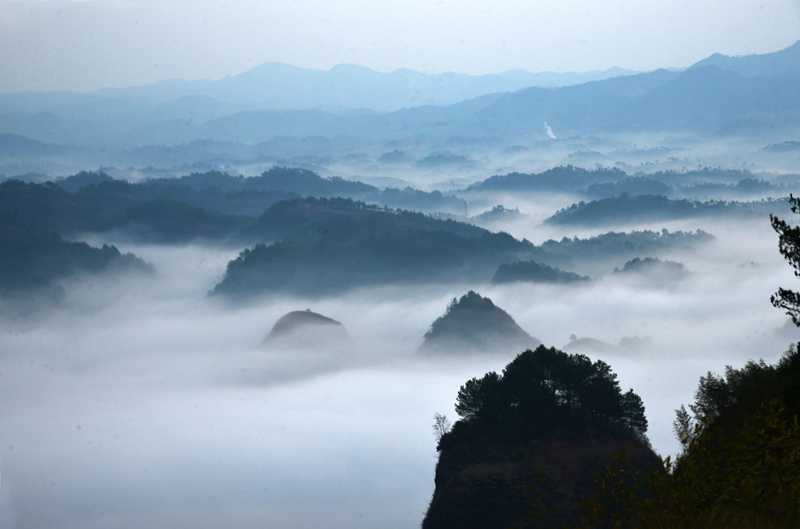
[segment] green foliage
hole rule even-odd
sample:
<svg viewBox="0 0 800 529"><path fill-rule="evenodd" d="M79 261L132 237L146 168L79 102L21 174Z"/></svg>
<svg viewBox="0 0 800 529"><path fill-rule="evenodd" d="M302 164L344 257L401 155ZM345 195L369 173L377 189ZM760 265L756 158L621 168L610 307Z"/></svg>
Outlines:
<svg viewBox="0 0 800 529"><path fill-rule="evenodd" d="M482 419L493 418L491 414L499 412L498 397L501 391L501 377L495 372L489 372L480 379L474 378L466 382L459 390L455 407L457 414L468 423L475 423Z"/></svg>
<svg viewBox="0 0 800 529"><path fill-rule="evenodd" d="M684 449L675 461L663 461L666 472L655 468L648 480L626 480L626 464L617 469L608 468L596 476L598 495L587 504L589 527L620 527L668 529L779 528L795 527L800 515L800 427L797 420L800 409L800 355L794 347L774 366L762 362L750 362L740 369L727 368L724 376L709 374L701 378L694 403L678 410L674 426Z"/></svg>
<svg viewBox="0 0 800 529"><path fill-rule="evenodd" d="M787 418L786 409L775 399L761 405L757 411L723 427L716 421L696 423L694 428L683 435L684 452L676 461L671 474L665 474L654 480L650 494L642 506L643 520L641 527L728 528L779 528L794 527L800 515L800 470L797 463L800 456L800 428L795 414L791 419Z"/></svg>
<svg viewBox="0 0 800 529"><path fill-rule="evenodd" d="M584 510L586 528L621 529L635 528L641 521L642 504L647 493L646 485L648 476L633 467L630 460L633 450L633 446L629 445L626 449L613 455L612 461L599 471L594 474L593 479L595 487L595 492L591 497L584 499Z"/></svg>

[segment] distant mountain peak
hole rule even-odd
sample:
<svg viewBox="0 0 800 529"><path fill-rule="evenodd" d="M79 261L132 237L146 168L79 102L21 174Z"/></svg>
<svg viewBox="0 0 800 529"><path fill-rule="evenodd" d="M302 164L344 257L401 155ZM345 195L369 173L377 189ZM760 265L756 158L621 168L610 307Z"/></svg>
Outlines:
<svg viewBox="0 0 800 529"><path fill-rule="evenodd" d="M800 75L800 40L784 49L769 53L738 56L730 56L719 53L715 53L691 66L690 69L706 66L712 66L747 77L791 75Z"/></svg>

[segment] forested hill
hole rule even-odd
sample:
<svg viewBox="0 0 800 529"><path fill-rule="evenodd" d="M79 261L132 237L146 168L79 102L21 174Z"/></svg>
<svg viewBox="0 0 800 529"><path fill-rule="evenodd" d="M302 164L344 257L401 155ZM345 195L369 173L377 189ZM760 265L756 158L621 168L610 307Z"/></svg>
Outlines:
<svg viewBox="0 0 800 529"><path fill-rule="evenodd" d="M753 196L759 197L768 194L772 196L785 196L798 187L792 182L775 182L767 181L747 170L710 168L680 171L658 171L650 173L638 172L630 174L616 168L597 168L591 170L570 165L562 165L537 173L523 173L515 172L502 175L496 175L471 185L458 193L466 197L483 192L550 193L571 192L593 198L614 198L626 194L633 196L646 195L661 195L671 197L688 197L700 195L746 197Z"/></svg>
<svg viewBox="0 0 800 529"><path fill-rule="evenodd" d="M134 238L150 242L183 242L195 239L216 240L238 239L246 228L274 204L306 195L326 197L361 197L386 208L398 204L419 211L449 211L462 214L467 206L464 201L437 191L427 192L411 189L381 189L358 182L335 178L322 178L318 174L301 169L274 168L258 176L246 178L218 172L194 173L183 177L146 180L138 183L116 180L101 172L94 173L82 172L53 183L37 184L11 180L0 183L0 209L11 211L23 222L37 229L69 235L85 232L100 232L119 230ZM269 217L261 220L248 233L254 234L271 229ZM462 225L462 229L478 230ZM428 222L439 222L426 217ZM422 222L420 213L416 222Z"/></svg>
<svg viewBox="0 0 800 529"><path fill-rule="evenodd" d="M450 220L439 220L417 213L379 208L345 199L309 199L275 204L246 231L249 236L277 242L270 245L260 244L241 253L239 257L229 263L224 278L212 292L240 298L271 292L288 292L314 296L327 295L367 285L405 283L448 283L488 279L499 263L516 260L534 247L530 242L517 240L505 233L493 233L478 227Z"/></svg>
<svg viewBox="0 0 800 529"><path fill-rule="evenodd" d="M702 230L691 232L678 231L670 232L664 229L658 232L649 230L626 232L610 232L587 238L565 237L560 240L548 240L537 246L530 253L530 259L564 270L576 271L581 274L596 276L605 274L626 262L637 257L662 255L677 250L690 252L713 240L714 236Z"/></svg>
<svg viewBox="0 0 800 529"><path fill-rule="evenodd" d="M289 237L293 240L323 240L345 243L352 239L359 239L368 236L380 236L408 230L422 230L447 232L462 237L482 237L491 233L487 230L468 224L451 220L442 220L417 212L384 208L345 198L310 198L296 199L277 203L268 209L243 231L246 236L264 241L275 241Z"/></svg>
<svg viewBox="0 0 800 529"><path fill-rule="evenodd" d="M458 299L453 298L443 315L435 320L426 334L419 352L425 354L455 354L462 355L472 353L481 354L506 353L538 346L542 342L531 336L521 328L507 312L494 304L492 300L472 291Z"/></svg>
<svg viewBox="0 0 800 529"><path fill-rule="evenodd" d="M551 240L537 246L526 240L518 240L506 233L495 233L460 222L439 220L417 213L379 208L346 199L309 199L276 203L247 230L247 236L275 244L259 244L242 252L237 259L231 261L221 282L213 289L213 293L239 299L279 292L316 296L325 296L365 286L394 284L467 283L489 283L501 264L533 260L553 266L607 273L634 257L656 255L677 249L692 249L714 238L705 232L648 232L610 233L587 239Z"/></svg>
<svg viewBox="0 0 800 529"><path fill-rule="evenodd" d="M702 217L760 216L766 218L770 215L785 210L785 200L772 199L747 202L727 201L713 201L702 202L685 199L672 199L659 195L630 196L625 194L621 196L574 204L561 210L545 221L554 225L587 225L596 226L671 220Z"/></svg>
<svg viewBox="0 0 800 529"><path fill-rule="evenodd" d="M423 529L503 529L509 527L528 527L532 518L542 528L577 527L584 521L585 503L593 499L597 489L590 476L607 466L618 467L614 457L628 446L628 474L646 476L659 466L658 458L647 445L645 434L648 425L642 400L632 389L623 393L610 366L603 361L540 346L521 353L499 373L491 372L468 381L459 389L455 407L460 418L449 430L442 420L440 425L434 496L422 525Z"/></svg>
<svg viewBox="0 0 800 529"><path fill-rule="evenodd" d="M553 168L537 174L511 173L504 175L497 175L472 185L465 189L465 193L485 191L490 192L505 191L525 192L558 191L574 191L586 188L593 184L617 181L625 177L625 173L618 169L602 169L590 170L568 165Z"/></svg>
<svg viewBox="0 0 800 529"><path fill-rule="evenodd" d="M274 167L258 175L250 177L236 176L217 171L191 174L175 178L159 178L145 180L137 183L115 180L102 173L91 173L83 172L55 182L58 186L78 195L107 193L116 188L125 188L125 193L134 196L140 201L150 201L158 198L179 201L197 207L231 215L258 216L271 205L279 201L306 196L350 198L384 206L427 212L443 212L461 214L467 209L464 200L435 191L428 192L410 188L380 188L360 182L336 177L324 178L314 172L299 168Z"/></svg>
<svg viewBox="0 0 800 529"><path fill-rule="evenodd" d="M0 210L13 225L31 233L54 233L67 237L89 232L100 233L116 230L123 236L150 243L179 243L198 240L258 245L245 251L231 263L213 292L239 298L271 292L285 292L321 296L375 284L476 282L487 285L500 267L524 260L598 277L634 258L658 255L676 249L691 249L711 238L706 232L649 232L609 233L591 238L548 241L538 246L503 233L494 233L470 224L436 218L417 212L372 205L350 198L300 198L290 189L293 176L297 176L296 189L360 189L362 184L335 179L323 179L312 172L277 168L251 179L217 173L194 174L175 180L147 181L135 184L110 178L101 173L80 173L60 182L64 186L7 181L0 184ZM256 217L223 213L241 207L262 212ZM556 168L578 175L591 174L574 168ZM451 198L438 195L435 200Z"/></svg>
<svg viewBox="0 0 800 529"><path fill-rule="evenodd" d="M32 302L32 295L43 295L55 301L63 294L61 281L85 274L105 272L136 271L149 272L152 268L140 258L129 253L123 254L114 246L104 245L99 248L80 242L67 241L59 234L75 231L91 222L91 215L77 203L71 200L67 193L54 186L40 186L13 181L0 184L0 297L15 299L16 313L25 313L27 302Z"/></svg>

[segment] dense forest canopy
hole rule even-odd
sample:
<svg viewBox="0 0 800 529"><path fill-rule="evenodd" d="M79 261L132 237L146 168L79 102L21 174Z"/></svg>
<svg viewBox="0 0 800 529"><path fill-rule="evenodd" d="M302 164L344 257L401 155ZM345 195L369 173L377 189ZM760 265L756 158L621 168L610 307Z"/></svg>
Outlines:
<svg viewBox="0 0 800 529"><path fill-rule="evenodd" d="M661 221L690 218L720 216L766 216L782 208L782 202L773 199L744 202L712 200L704 202L681 199L671 199L662 195L644 195L634 196L623 194L618 197L598 199L587 203L582 201L560 210L545 221L554 225L591 225L635 223L651 221Z"/></svg>
<svg viewBox="0 0 800 529"><path fill-rule="evenodd" d="M528 350L520 354L504 368L502 375L492 371L482 377L469 380L459 390L455 408L461 418L448 435L442 437L438 448L444 449L477 432L490 432L494 435L516 438L560 436L583 438L619 437L646 440L647 423L641 398L631 390L623 393L610 366L601 360L592 361L584 355L566 353L542 345L533 350Z"/></svg>
<svg viewBox="0 0 800 529"><path fill-rule="evenodd" d="M499 266L492 279L492 283L505 283L521 281L544 283L566 284L571 283L589 281L591 278L536 262L531 260L512 263L507 263Z"/></svg>

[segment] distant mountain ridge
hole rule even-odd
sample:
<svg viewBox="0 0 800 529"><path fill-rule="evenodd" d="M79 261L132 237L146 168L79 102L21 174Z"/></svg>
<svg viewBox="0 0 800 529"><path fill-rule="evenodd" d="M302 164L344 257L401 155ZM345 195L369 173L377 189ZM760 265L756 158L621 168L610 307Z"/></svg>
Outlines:
<svg viewBox="0 0 800 529"><path fill-rule="evenodd" d="M776 53L743 57L712 56L683 71L658 70L648 73L610 77L619 71L603 73L598 80L557 87L535 86L535 75L516 71L477 77L455 74L425 75L405 69L386 74L346 64L326 72L299 69L284 65L268 65L219 81L165 81L139 88L107 89L92 94L34 93L0 95L0 134L21 148L35 149L36 144L23 145L17 135L45 143L131 147L158 144L186 144L200 139L251 144L283 137L367 138L378 141L416 136L435 141L458 137L545 140L577 135L677 131L711 134L721 137L759 133L765 141L781 141L800 130L800 43Z"/></svg>
<svg viewBox="0 0 800 529"><path fill-rule="evenodd" d="M235 109L288 110L324 109L335 111L346 109L368 109L376 111L389 111L428 105L447 105L493 93L510 92L533 86L548 87L561 87L637 73L617 67L599 71L557 73L553 72L533 73L519 69L495 74L473 75L454 73L427 74L404 68L386 73L351 64L340 64L327 71L301 68L281 63L265 63L240 74L217 80L166 80L138 87L108 88L85 94L67 92L0 94L0 114L12 109L26 113L51 112L60 117L76 118L78 113L109 117L119 117L126 112L124 106L131 106L141 112L164 112L183 115L189 113L208 118L220 112L221 107L228 107L226 114Z"/></svg>
<svg viewBox="0 0 800 529"><path fill-rule="evenodd" d="M698 68L708 66L713 66L722 70L733 72L746 77L796 75L800 70L800 40L789 47L772 53L741 56L728 56L717 53L694 64L689 68Z"/></svg>

